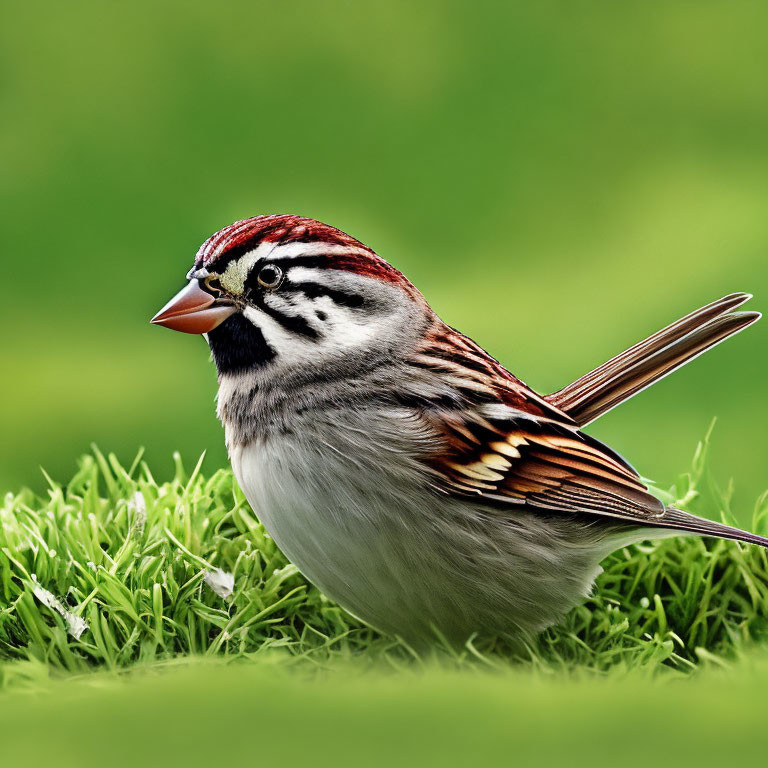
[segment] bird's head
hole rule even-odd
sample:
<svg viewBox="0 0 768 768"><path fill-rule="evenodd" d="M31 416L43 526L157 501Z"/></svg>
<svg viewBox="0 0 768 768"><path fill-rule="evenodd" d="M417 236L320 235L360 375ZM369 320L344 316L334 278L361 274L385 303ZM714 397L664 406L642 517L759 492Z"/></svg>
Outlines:
<svg viewBox="0 0 768 768"><path fill-rule="evenodd" d="M311 219L288 215L259 216L232 224L211 236L200 248L193 267L187 275L188 284L151 321L180 332L205 335L221 375L274 367L303 367L336 362L347 366L353 361L390 355L425 329L430 311L420 294L402 274L360 242L337 229Z"/></svg>

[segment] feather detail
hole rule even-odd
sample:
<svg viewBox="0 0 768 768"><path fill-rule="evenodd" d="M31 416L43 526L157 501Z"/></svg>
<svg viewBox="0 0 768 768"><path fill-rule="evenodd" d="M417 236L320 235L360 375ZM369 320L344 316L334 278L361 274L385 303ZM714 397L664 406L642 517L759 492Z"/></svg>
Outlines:
<svg viewBox="0 0 768 768"><path fill-rule="evenodd" d="M596 441L575 431L567 437L556 432L565 428L543 421L532 425L526 421L525 431L512 424L505 440L498 440L494 434L479 444L475 442L451 443L447 454L431 458L429 462L443 489L456 493L470 492L477 497L486 496L495 500L508 498L516 504L521 502L533 507L574 512L589 512L625 517L629 519L653 521L663 512L664 506L649 493L637 474ZM486 424L473 422L468 417L464 429L477 438L488 432ZM500 425L495 425L494 432L500 431Z"/></svg>
<svg viewBox="0 0 768 768"><path fill-rule="evenodd" d="M467 494L478 500L565 513L588 513L616 518L635 524L663 527L764 543L759 537L696 518L665 506L649 492L632 466L608 447L579 431L580 427L719 342L756 321L760 314L732 311L750 298L747 294L732 294L700 309L637 344L557 393L543 398L520 381L471 340L438 322L418 353L418 362L459 387L465 405L449 412L436 407L427 416L433 429L446 436L444 453L427 459L444 492Z"/></svg>
<svg viewBox="0 0 768 768"><path fill-rule="evenodd" d="M426 459L438 487L449 494L470 495L474 498L566 512L587 512L620 516L634 520L655 520L664 506L649 493L633 468L606 446L580 432L569 416L541 398L470 340L446 326L438 324L413 359L420 370L427 369L443 383L460 391L456 407L445 407L444 403L424 408L422 414L436 433L443 436L443 450Z"/></svg>
<svg viewBox="0 0 768 768"><path fill-rule="evenodd" d="M489 447L494 451L509 457L516 458L520 458L520 453L515 446L514 446L508 442L495 441L497 442L490 443Z"/></svg>
<svg viewBox="0 0 768 768"><path fill-rule="evenodd" d="M472 479L487 481L497 481L505 479L503 475L493 471L485 464L481 461L465 465L454 462L447 462L447 466Z"/></svg>
<svg viewBox="0 0 768 768"><path fill-rule="evenodd" d="M548 402L569 414L579 426L584 426L714 346L760 319L758 312L734 312L733 310L751 298L750 294L734 293L700 308L626 350L571 384L545 398Z"/></svg>

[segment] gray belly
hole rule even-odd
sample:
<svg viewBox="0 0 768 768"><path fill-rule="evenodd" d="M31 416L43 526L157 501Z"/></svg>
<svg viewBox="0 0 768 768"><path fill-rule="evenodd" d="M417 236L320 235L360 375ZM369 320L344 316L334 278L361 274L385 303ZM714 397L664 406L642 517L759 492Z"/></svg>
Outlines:
<svg viewBox="0 0 768 768"><path fill-rule="evenodd" d="M621 543L605 529L588 528L572 518L511 509L508 514L467 501L440 496L426 487L407 466L385 472L380 463L323 450L287 439L260 441L232 450L232 463L239 484L260 520L284 553L315 585L349 611L379 629L417 641L434 634L434 626L451 639L461 641L474 632L518 634L543 630L585 597L599 571L599 560Z"/></svg>

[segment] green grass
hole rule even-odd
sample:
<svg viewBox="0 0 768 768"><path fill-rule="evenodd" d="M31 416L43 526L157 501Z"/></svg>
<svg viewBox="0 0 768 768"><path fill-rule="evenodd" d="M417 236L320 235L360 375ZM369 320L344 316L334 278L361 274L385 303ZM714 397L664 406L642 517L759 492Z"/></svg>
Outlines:
<svg viewBox="0 0 768 768"><path fill-rule="evenodd" d="M326 668L340 661L399 668L436 661L451 668L524 666L544 671L599 671L688 672L703 664L724 663L768 633L768 561L762 548L696 538L675 538L621 550L605 562L594 596L530 646L514 652L497 638L477 638L458 651L439 643L426 656L357 622L313 587L288 563L256 519L227 469L204 478L199 465L188 473L177 459L174 479L159 484L140 457L128 468L96 451L80 460L80 469L65 488L51 480L47 498L38 498L28 491L6 495L0 516L0 678L6 686L25 676L80 674L100 667L111 670L167 664L184 657L225 659L268 658L271 662ZM706 441L698 447L691 472L681 476L672 490L658 493L682 506L709 506L728 518L728 497L706 481ZM232 577L232 594L216 592L207 579L219 569ZM768 505L764 496L756 505L753 528L765 534Z"/></svg>

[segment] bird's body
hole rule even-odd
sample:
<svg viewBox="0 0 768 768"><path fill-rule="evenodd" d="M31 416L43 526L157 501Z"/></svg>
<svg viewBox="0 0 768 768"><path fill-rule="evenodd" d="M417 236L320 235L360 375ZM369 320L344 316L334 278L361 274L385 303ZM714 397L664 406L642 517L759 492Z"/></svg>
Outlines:
<svg viewBox="0 0 768 768"><path fill-rule="evenodd" d="M469 511L462 500L435 497L407 475L415 473L415 461L399 455L395 466L382 466L380 455L362 444L354 430L369 430L379 419L389 415L388 427L408 426L408 414L391 412L377 416L368 413L345 428L312 428L304 438L264 439L232 454L233 468L244 493L283 552L317 586L351 612L384 631L397 633L411 640L424 640L437 628L446 636L460 642L474 632L512 633L537 631L551 624L588 594L602 558L631 539L595 536L582 522L522 510L511 519L490 507L474 504ZM356 451L354 463L326 453L328 440ZM384 450L401 451L403 441L395 437L380 444Z"/></svg>
<svg viewBox="0 0 768 768"><path fill-rule="evenodd" d="M235 475L248 500L278 545L309 579L348 610L380 629L420 641L437 631L458 642L475 632L519 636L548 627L589 593L602 558L617 548L650 536L689 531L766 543L758 537L666 507L647 492L635 471L621 457L580 430L580 426L754 320L758 315L730 311L747 298L736 294L690 315L550 397L540 397L470 340L441 322L418 291L398 272L353 238L310 219L262 216L227 227L204 243L190 276L190 287L154 320L187 332L206 333L219 373L218 407Z"/></svg>
<svg viewBox="0 0 768 768"><path fill-rule="evenodd" d="M485 631L538 630L550 624L588 593L601 559L614 549L638 537L621 525L623 536L609 526L590 526L587 520L521 510L511 517L494 508L439 493L430 488L423 461L440 445L441 436L422 421L413 408L380 403L363 396L357 402L329 408L329 402L316 399L307 391L306 410L299 415L291 408L278 425L268 419L253 438L239 442L234 425L227 428L232 465L241 488L278 545L312 582L350 611L379 628L416 640L430 635L433 626L452 639L462 639L481 628ZM226 400L220 398L220 411L226 411Z"/></svg>

